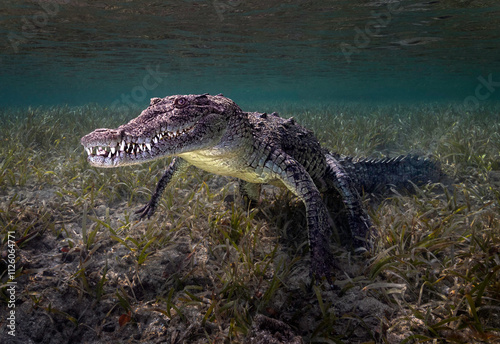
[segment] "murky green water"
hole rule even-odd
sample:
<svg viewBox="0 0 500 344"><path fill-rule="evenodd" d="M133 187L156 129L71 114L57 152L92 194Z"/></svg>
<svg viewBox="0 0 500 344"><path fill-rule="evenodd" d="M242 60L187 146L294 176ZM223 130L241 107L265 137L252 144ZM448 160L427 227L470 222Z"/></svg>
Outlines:
<svg viewBox="0 0 500 344"><path fill-rule="evenodd" d="M290 102L309 103L344 101L451 101L464 103L472 109L500 98L500 6L497 1L448 0L444 1L242 1L235 0L183 1L119 1L51 0L29 1L3 0L0 5L0 106L51 104L82 104L92 102L145 106L150 97L181 93L222 93L243 104L262 102Z"/></svg>
<svg viewBox="0 0 500 344"><path fill-rule="evenodd" d="M0 328L0 343L109 343L166 341L195 343L276 340L315 342L447 342L476 343L500 339L500 281L498 251L500 244L500 0L390 0L336 1L176 0L0 0L0 269ZM153 218L137 222L133 212L146 205L168 160L114 169L91 168L79 138L99 127L117 127L139 113L151 97L204 92L225 94L247 111L277 111L312 130L324 148L343 155L378 158L408 154L427 156L441 164L446 177L438 184L420 186L412 196L401 190L386 196L363 194L363 205L373 222L373 250L357 253L332 241L334 289L310 282L305 209L289 195L267 190L256 209L244 208L235 194L238 181L205 175L192 169L165 193ZM15 240L15 265L10 259ZM15 288L6 287L15 276Z"/></svg>

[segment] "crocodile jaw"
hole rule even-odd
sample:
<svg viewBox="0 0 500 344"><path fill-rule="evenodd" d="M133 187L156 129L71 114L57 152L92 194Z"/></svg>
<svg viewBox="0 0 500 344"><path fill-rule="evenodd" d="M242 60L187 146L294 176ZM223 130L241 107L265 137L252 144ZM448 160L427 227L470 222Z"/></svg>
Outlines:
<svg viewBox="0 0 500 344"><path fill-rule="evenodd" d="M99 136L106 136L106 139L101 139L93 141L88 140L82 143L88 155L87 159L90 164L97 167L112 167L129 165L141 163L173 155L178 151L184 151L188 148L190 140L190 135L195 125L174 131L160 131L151 135L137 137L130 135L123 131L110 129L98 129L88 135L93 135L95 140Z"/></svg>
<svg viewBox="0 0 500 344"><path fill-rule="evenodd" d="M205 95L199 96L190 95L186 96L173 96L162 99L158 98L152 99L151 105L136 118L116 129L97 129L81 139L81 143L84 147L88 155L87 159L90 164L97 167L113 167L143 163L161 158L202 149L206 149L217 144L225 131L228 115L238 109L236 105L223 96L211 96ZM182 98L182 107L178 104ZM232 103L237 108L231 108Z"/></svg>

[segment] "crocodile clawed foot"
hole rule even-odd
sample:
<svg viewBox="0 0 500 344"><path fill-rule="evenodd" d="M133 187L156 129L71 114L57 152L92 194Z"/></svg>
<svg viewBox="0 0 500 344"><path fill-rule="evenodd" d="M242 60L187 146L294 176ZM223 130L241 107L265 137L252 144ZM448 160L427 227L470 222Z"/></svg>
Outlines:
<svg viewBox="0 0 500 344"><path fill-rule="evenodd" d="M149 219L154 213L156 208L152 202L148 202L148 204L134 212L137 216L138 220L142 220L146 218Z"/></svg>

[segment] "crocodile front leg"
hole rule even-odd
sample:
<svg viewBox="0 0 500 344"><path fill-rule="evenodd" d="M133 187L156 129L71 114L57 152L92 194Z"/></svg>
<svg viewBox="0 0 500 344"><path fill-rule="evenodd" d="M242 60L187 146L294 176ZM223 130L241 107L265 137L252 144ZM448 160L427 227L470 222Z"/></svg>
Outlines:
<svg viewBox="0 0 500 344"><path fill-rule="evenodd" d="M146 205L135 212L137 214L139 214L139 218L142 219L146 217L149 218L153 215L156 209L157 204L164 190L169 183L177 179L180 175L184 173L190 165L183 159L178 157L174 157L156 186L156 189L150 200Z"/></svg>
<svg viewBox="0 0 500 344"><path fill-rule="evenodd" d="M330 283L331 281L330 270L332 266L332 258L330 250L330 242L332 233L333 223L330 218L328 211L314 182L304 167L293 158L281 150L275 150L271 155L264 168L272 171L274 177L276 177L293 193L305 204L310 248L312 273L317 277L325 276Z"/></svg>

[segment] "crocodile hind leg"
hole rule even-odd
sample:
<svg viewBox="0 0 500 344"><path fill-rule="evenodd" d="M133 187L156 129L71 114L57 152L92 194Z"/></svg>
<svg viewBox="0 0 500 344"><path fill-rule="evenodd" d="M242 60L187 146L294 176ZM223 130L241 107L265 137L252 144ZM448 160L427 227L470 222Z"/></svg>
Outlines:
<svg viewBox="0 0 500 344"><path fill-rule="evenodd" d="M354 248L363 247L369 248L370 244L367 239L367 235L372 225L370 220L363 208L361 198L351 179L342 166L334 156L329 153L325 154L327 165L327 169L325 173L325 179L340 195L344 203L347 210L347 216L353 242Z"/></svg>
<svg viewBox="0 0 500 344"><path fill-rule="evenodd" d="M179 175L185 172L190 165L184 160L182 158L174 157L162 176L157 185L155 191L152 196L150 200L146 205L135 212L141 220L146 217L149 218L153 215L156 209L157 204L163 192L169 183L177 179Z"/></svg>

